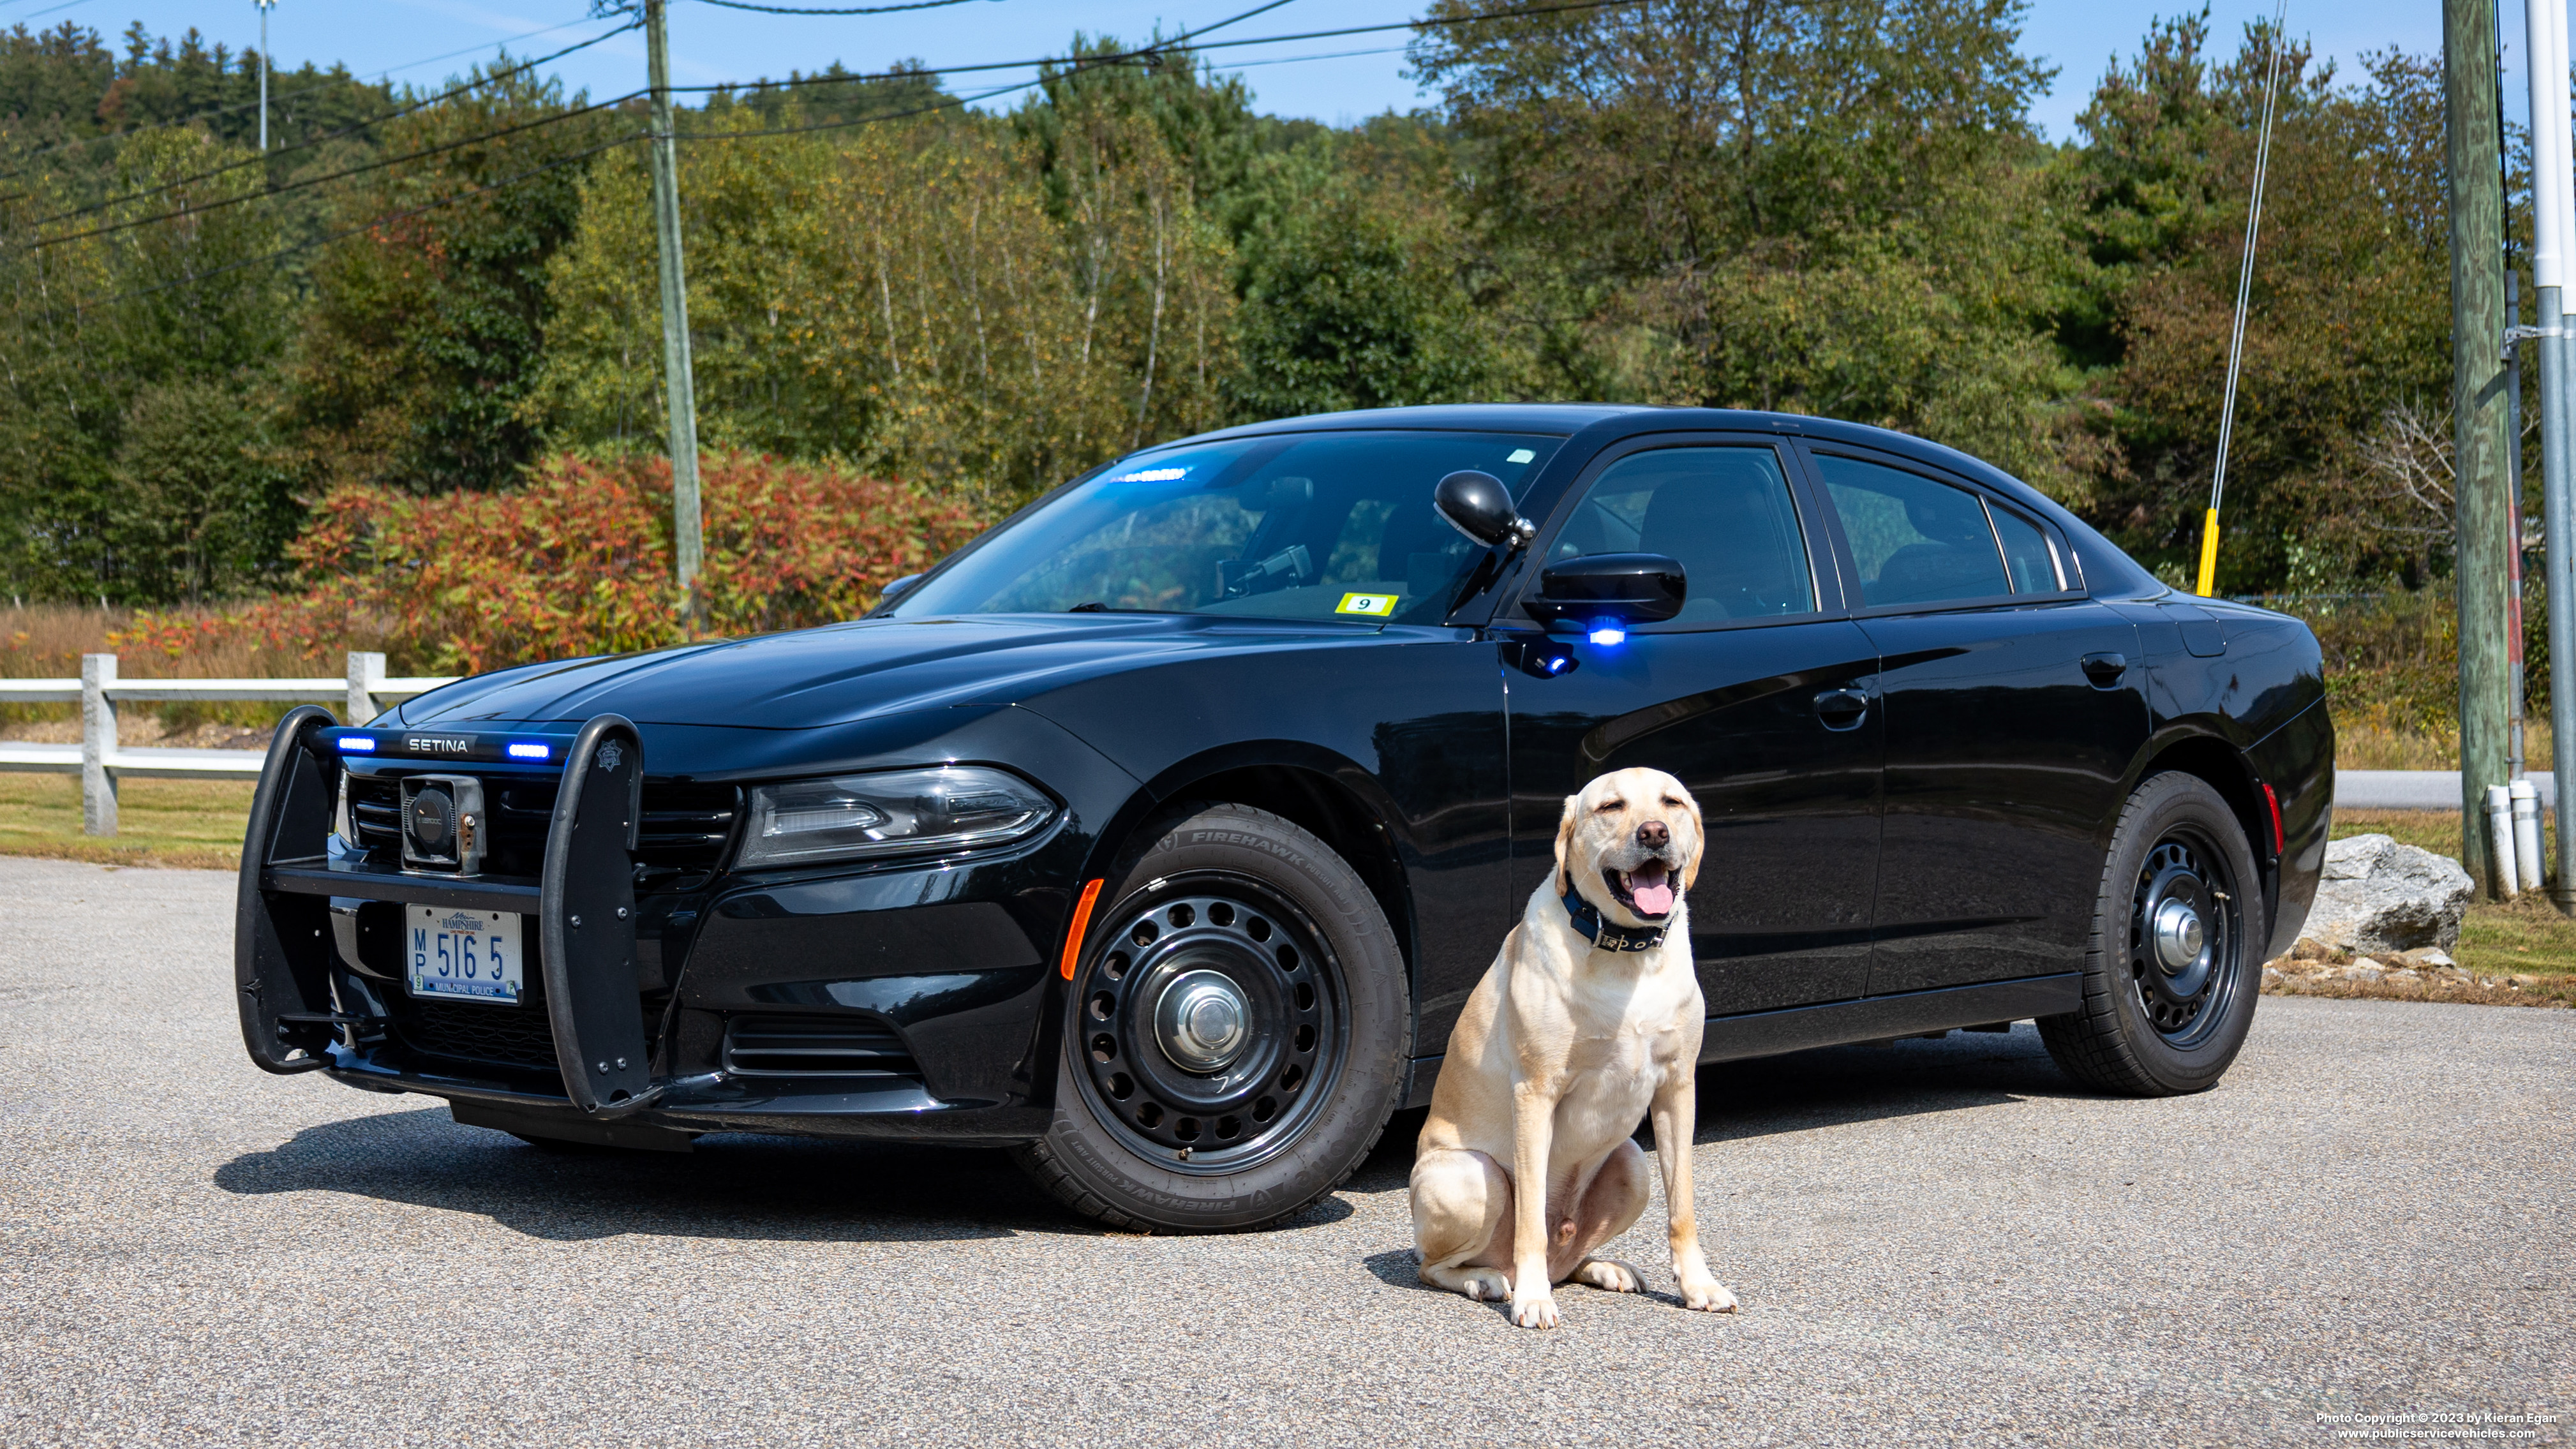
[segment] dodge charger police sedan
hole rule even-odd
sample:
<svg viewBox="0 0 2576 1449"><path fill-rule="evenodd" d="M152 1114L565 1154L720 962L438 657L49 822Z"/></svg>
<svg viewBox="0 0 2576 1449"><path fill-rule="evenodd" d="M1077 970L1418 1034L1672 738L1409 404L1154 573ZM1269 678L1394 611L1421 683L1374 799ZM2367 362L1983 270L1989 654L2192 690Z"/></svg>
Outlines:
<svg viewBox="0 0 2576 1449"><path fill-rule="evenodd" d="M1901 434L1800 416L1643 407L1479 405L1352 412L1238 427L1136 452L1047 493L851 623L502 670L447 686L351 728L310 706L287 716L268 753L240 874L235 980L248 1053L264 1069L446 1099L456 1119L549 1145L681 1150L709 1131L1004 1145L1068 1207L1107 1222L1183 1231L1259 1227L1299 1212L1346 1178L1399 1109L1426 1102L1460 1004L1545 876L1563 798L1605 770L1652 765L1686 781L1707 817L1707 854L1688 903L1710 1062L2033 1019L2058 1063L2091 1088L2153 1096L2212 1086L2248 1035L2262 961L2295 940L2323 862L2333 747L2315 638L2294 619L2173 592L2050 499L1974 458Z"/></svg>

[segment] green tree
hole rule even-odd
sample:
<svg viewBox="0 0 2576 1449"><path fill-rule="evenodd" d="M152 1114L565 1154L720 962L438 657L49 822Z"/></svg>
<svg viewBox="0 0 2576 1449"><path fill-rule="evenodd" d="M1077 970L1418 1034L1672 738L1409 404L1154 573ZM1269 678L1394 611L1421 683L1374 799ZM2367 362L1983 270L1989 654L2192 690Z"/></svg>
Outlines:
<svg viewBox="0 0 2576 1449"><path fill-rule="evenodd" d="M380 144L397 155L452 147L374 174L340 193L334 216L339 229L364 228L332 245L324 259L292 372L289 408L315 483L380 482L423 492L496 486L532 458L540 437L521 407L541 362L551 315L548 264L578 229L589 155L630 124L610 113L581 114L587 99L521 72L383 126Z"/></svg>
<svg viewBox="0 0 2576 1449"><path fill-rule="evenodd" d="M2442 144L2439 61L2390 51L2366 56L2364 77L2345 85L2294 41L2286 46L2230 464L2219 587L2230 592L2281 587L2296 570L2307 588L2396 569L2418 574L2435 559L2388 464L2426 407L2438 409L2448 382L2448 258L2440 175ZM2208 56L2206 17L2183 17L2152 30L2134 60L2112 68L2081 119L2091 196L2077 230L2105 275L2100 317L2073 332L2073 345L2105 369L2097 389L2111 411L2092 513L2128 549L2179 578L2194 562L2210 484L2270 36L2250 26L2232 59Z"/></svg>
<svg viewBox="0 0 2576 1449"><path fill-rule="evenodd" d="M1287 151L1258 158L1233 207L1239 295L1237 358L1223 389L1242 417L1263 418L1329 410L1474 400L1494 385L1494 348L1468 288L1469 252L1448 195L1444 158L1388 156L1371 138L1326 132Z"/></svg>
<svg viewBox="0 0 2576 1449"><path fill-rule="evenodd" d="M255 200L256 168L215 172L248 154L185 129L141 135L121 150L112 183L118 194L154 193L87 218L76 231L41 232L0 254L0 279L15 313L0 348L0 455L10 458L0 496L14 544L5 564L14 590L145 602L239 591L267 578L294 513L282 481L265 462L267 401L289 323L288 298L268 258L277 246L276 219ZM23 204L41 216L61 207L62 193L40 181Z"/></svg>
<svg viewBox="0 0 2576 1449"><path fill-rule="evenodd" d="M2064 189L2054 158L2030 136L2025 109L2047 73L2017 53L2019 0L1816 0L1653 0L1645 5L1493 20L1422 32L1414 62L1475 150L1464 179L1468 206L1497 264L1492 311L1522 317L1516 341L1542 378L1652 400L1812 411L1922 432L1970 448L2066 495L2080 493L2078 384L2048 337L2067 291L2083 289L2085 265L2053 215ZM1468 19L1491 7L1479 0L1442 0L1433 15Z"/></svg>

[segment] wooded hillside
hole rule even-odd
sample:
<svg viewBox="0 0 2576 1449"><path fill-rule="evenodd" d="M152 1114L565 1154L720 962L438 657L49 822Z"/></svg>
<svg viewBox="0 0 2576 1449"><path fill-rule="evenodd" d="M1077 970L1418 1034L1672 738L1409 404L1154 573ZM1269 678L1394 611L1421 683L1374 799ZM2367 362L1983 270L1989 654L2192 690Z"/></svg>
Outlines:
<svg viewBox="0 0 2576 1449"><path fill-rule="evenodd" d="M2210 466L2267 38L2210 36L2204 17L2158 22L2101 82L2069 143L2041 141L2028 114L2050 75L2018 53L2016 0L1659 0L1419 29L1412 59L1439 105L1342 129L1263 116L1252 93L1181 55L1076 35L1047 80L1003 114L965 109L931 74L827 72L690 98L680 164L704 444L888 480L977 518L1134 446L1214 426L1319 409L1478 399L1602 399L1791 409L1898 427L1984 455L2058 497L2173 578L2193 553ZM11 594L144 606L272 592L346 551L294 541L317 521L384 516L384 498L538 487L662 447L660 335L639 107L565 93L514 58L417 91L308 68L273 75L272 151L259 156L249 57L130 30L117 47L73 24L0 39L0 575ZM2435 580L2448 570L2446 265L2438 62L2390 50L2342 76L2292 41L2231 473L2222 591L2330 591ZM1510 0L1438 0L1424 18L1471 20Z"/></svg>

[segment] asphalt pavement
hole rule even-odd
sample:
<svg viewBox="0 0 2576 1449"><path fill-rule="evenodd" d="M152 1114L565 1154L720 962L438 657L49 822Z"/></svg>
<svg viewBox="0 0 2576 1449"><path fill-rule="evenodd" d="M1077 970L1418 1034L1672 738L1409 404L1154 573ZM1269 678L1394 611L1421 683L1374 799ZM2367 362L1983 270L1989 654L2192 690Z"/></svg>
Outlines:
<svg viewBox="0 0 2576 1449"><path fill-rule="evenodd" d="M229 997L231 877L0 859L0 1444L1363 1444L2331 1443L2337 1415L2543 1415L2538 1442L2564 1442L2576 1403L2576 1012L2268 997L2246 1053L2220 1088L2189 1100L2135 1101L2079 1093L2057 1076L2031 1030L1820 1052L1704 1073L1695 1174L1710 1259L1744 1306L1732 1316L1689 1314L1671 1300L1657 1205L1618 1252L1646 1270L1648 1296L1561 1289L1564 1327L1545 1334L1414 1282L1404 1197L1412 1117L1341 1192L1291 1227L1249 1237L1167 1238L1104 1233L1060 1213L998 1154L719 1136L688 1157L563 1157L451 1122L440 1104L258 1074L243 1057Z"/></svg>

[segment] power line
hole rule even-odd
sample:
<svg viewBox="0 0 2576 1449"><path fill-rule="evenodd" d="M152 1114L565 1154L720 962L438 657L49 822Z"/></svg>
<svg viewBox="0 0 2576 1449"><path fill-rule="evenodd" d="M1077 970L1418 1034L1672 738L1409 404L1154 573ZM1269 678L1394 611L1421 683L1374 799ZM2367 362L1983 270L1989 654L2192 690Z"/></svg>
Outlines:
<svg viewBox="0 0 2576 1449"><path fill-rule="evenodd" d="M1072 60L1116 62L1145 59L1167 54L1263 45L1364 34L1488 23L1500 20L1648 5L1651 0L1580 0L1465 17L1427 19L1198 43L1196 37L1291 2L1274 2L1170 39L1099 57L1054 56L1002 62L986 62L858 74L793 76L787 79L670 87L673 92L704 93L793 88L812 85L902 79L1063 65Z"/></svg>
<svg viewBox="0 0 2576 1449"><path fill-rule="evenodd" d="M1635 6L1648 0L1580 0L1475 16L1333 29L1202 43L1196 38L1288 4L1291 0L1272 0L1167 41L1109 54L984 63L936 69L896 71L869 75L797 77L761 85L779 88L1038 67L1053 68L1056 77L1178 53L1452 25ZM551 116L268 189L32 242L24 249L31 251L298 191L610 109L646 94L640 90ZM929 106L877 116L742 132L701 132L684 138L692 141L743 139L835 129L950 109L1043 83L1043 77L974 96L951 98ZM742 83L668 88L688 92L739 91L753 88Z"/></svg>
<svg viewBox="0 0 2576 1449"><path fill-rule="evenodd" d="M614 139L474 189L417 206L379 215L361 223L281 248L254 258L248 258L147 288L133 290L82 306L94 309L200 282L241 268L275 262L310 249L376 229L390 222L404 219L519 184L562 167L646 138L646 133L636 133ZM1035 85L1035 80L998 88L981 96L948 98L935 104L845 121L829 123L827 127L785 128L759 132L733 133L708 133L688 139L710 139L782 133L789 130L833 128L893 121L952 107ZM510 128L405 157L391 159L384 164L428 154L546 124L616 105L633 96L612 99L580 111L519 127ZM1145 50L1104 57L1080 57L1066 74L1115 64L1129 63L1155 52ZM1269 4L1217 24L1222 25L1286 4L1289 0L1272 0ZM64 237L37 244L31 250L76 238ZM256 199L277 193L263 192L250 194L234 201ZM43 316L49 320L57 314L49 309ZM340 174L353 174L358 170L377 169L372 166ZM1201 34L1217 27L1211 26L1194 33ZM316 182L333 178L312 178ZM165 213L164 217L185 213Z"/></svg>
<svg viewBox="0 0 2576 1449"><path fill-rule="evenodd" d="M590 23L595 17L586 15L578 19L509 37L501 41L479 44L400 64L373 73L373 77L380 80L399 71L413 69L440 61L489 49L504 48L513 41L524 41ZM611 31L612 36L620 31Z"/></svg>
<svg viewBox="0 0 2576 1449"><path fill-rule="evenodd" d="M265 200L335 181L580 118L619 105L644 93L633 93L515 125L259 191L242 194L31 242L23 250L41 250L83 239L120 232L159 221L197 215L253 201Z"/></svg>
<svg viewBox="0 0 2576 1449"><path fill-rule="evenodd" d="M33 168L26 164L60 151L182 127L205 120L253 108L260 103L254 100L210 108L164 122L60 142L26 153L16 169L0 173L0 179L13 179ZM279 105L346 85L365 85L369 80L380 81L397 72L510 43L506 41L472 46L392 66L363 77L343 75L273 98ZM590 23L591 16L510 37L514 40L527 40Z"/></svg>
<svg viewBox="0 0 2576 1449"><path fill-rule="evenodd" d="M59 212L23 224L37 228L57 221L96 213L249 167L262 165L271 157L325 145L476 90L635 29L631 23L547 55L487 75L349 127L331 133L134 192Z"/></svg>
<svg viewBox="0 0 2576 1449"><path fill-rule="evenodd" d="M25 250L41 250L74 241L119 232L163 220L202 213L301 190L510 135L570 120L634 100L647 92L635 91L574 110L400 155L258 191L220 199L31 242ZM1168 42L1110 56L1080 57L1076 69L1087 69L1161 53L1172 48ZM1175 38L1187 39L1287 5L1292 0L1269 0L1261 5ZM105 207L170 189L185 182L177 182L113 202L62 213L46 220L93 213ZM729 133L734 136L780 134L794 131L832 129L852 122L835 122L806 127L773 128L763 132ZM1056 58L1047 60L1009 63L1013 67L1061 64ZM743 88L712 86L708 87L674 87L669 89L694 91ZM880 77L828 77L833 81L873 79ZM595 43L621 31L610 31L583 44ZM953 103L966 104L989 97L977 96ZM1613 3L1642 3L1642 0L1613 0ZM243 162L220 169L230 170L249 163ZM1025 87L1012 85L995 94ZM995 69L1003 66L982 66L973 69ZM927 72L896 72L917 75ZM941 105L923 110L947 108Z"/></svg>
<svg viewBox="0 0 2576 1449"><path fill-rule="evenodd" d="M190 285L243 268L276 262L295 254L380 228L388 223L403 220L529 181L539 176L645 138L643 133L632 133L567 156L560 157L510 177L412 207L379 215L364 222L254 257L238 260L150 287L136 289L76 307L74 311L103 309L127 301ZM51 309L40 315L49 321L58 314Z"/></svg>
<svg viewBox="0 0 2576 1449"><path fill-rule="evenodd" d="M779 6L751 3L747 0L703 0L710 4L732 9L782 15L817 16L841 16L870 15L937 8L964 3L969 0L912 0L908 3L846 8L814 8Z"/></svg>

